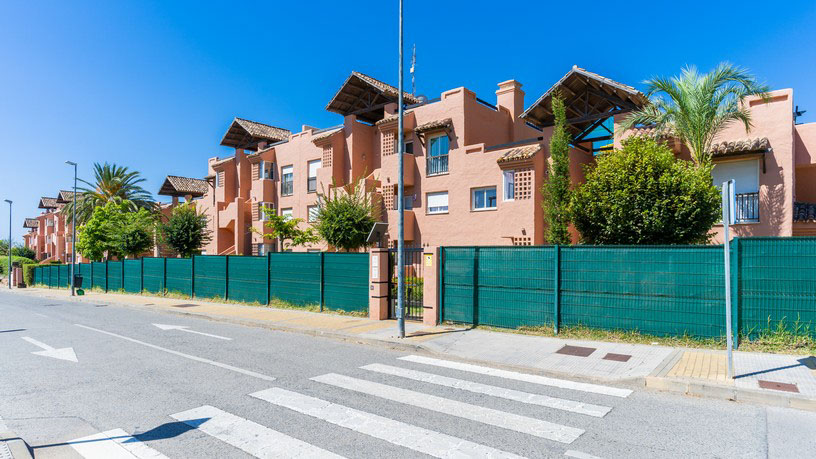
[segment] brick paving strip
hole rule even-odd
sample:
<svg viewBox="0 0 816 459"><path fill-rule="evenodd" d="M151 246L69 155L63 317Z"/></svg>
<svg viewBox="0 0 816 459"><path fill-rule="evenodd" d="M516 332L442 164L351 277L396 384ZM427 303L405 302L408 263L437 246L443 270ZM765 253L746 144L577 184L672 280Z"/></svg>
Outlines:
<svg viewBox="0 0 816 459"><path fill-rule="evenodd" d="M183 316L190 315L267 328L333 337L361 342L381 343L411 351L424 350L446 358L460 359L534 372L578 378L645 386L650 389L675 392L683 394L789 407L816 411L816 357L735 352L736 379L727 378L726 357L723 351L684 349L653 345L574 340L489 331L453 326L429 327L420 323L406 322L407 339L395 338L396 326L394 321L377 321L366 318L284 309L136 295L89 292L83 297L70 298L68 290L29 288L15 291L26 295L90 303L108 303L131 307L151 309Z"/></svg>

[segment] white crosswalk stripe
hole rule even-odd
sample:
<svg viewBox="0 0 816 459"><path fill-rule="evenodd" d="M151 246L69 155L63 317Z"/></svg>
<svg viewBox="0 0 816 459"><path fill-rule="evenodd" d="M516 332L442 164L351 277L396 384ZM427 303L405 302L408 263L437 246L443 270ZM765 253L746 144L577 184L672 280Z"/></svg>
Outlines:
<svg viewBox="0 0 816 459"><path fill-rule="evenodd" d="M473 458L520 458L520 456L451 436L376 415L294 392L279 388L270 388L249 395L260 399L322 420L370 436L438 458L468 457Z"/></svg>
<svg viewBox="0 0 816 459"><path fill-rule="evenodd" d="M580 459L603 459L599 457L578 451L572 450L568 450L565 452L565 456Z"/></svg>
<svg viewBox="0 0 816 459"><path fill-rule="evenodd" d="M194 427L203 432L258 458L274 458L279 457L302 458L341 458L343 457L240 417L211 406L206 405L191 410L171 415L171 417Z"/></svg>
<svg viewBox="0 0 816 459"><path fill-rule="evenodd" d="M482 366L415 355L399 357L400 360L446 368L508 379L566 389L606 395L624 398L631 394L632 390L554 378L486 367Z"/></svg>
<svg viewBox="0 0 816 459"><path fill-rule="evenodd" d="M551 440L569 444L578 438L585 430L523 416L431 395L332 373L311 378L315 381L425 409L466 419Z"/></svg>
<svg viewBox="0 0 816 459"><path fill-rule="evenodd" d="M130 459L134 458L143 459L166 459L166 456L153 449L131 436L121 429L114 429L70 441L68 444L83 457L89 459Z"/></svg>
<svg viewBox="0 0 816 459"><path fill-rule="evenodd" d="M371 371L428 383L467 391L520 402L597 417L602 417L610 411L611 407L597 405L543 395L530 393L464 380L408 369L379 364L370 364L360 368Z"/></svg>

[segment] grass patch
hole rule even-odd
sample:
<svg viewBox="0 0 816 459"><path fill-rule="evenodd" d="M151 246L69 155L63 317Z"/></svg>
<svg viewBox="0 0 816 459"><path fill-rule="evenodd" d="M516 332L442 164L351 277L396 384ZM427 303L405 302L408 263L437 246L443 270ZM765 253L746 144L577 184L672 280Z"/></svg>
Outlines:
<svg viewBox="0 0 816 459"><path fill-rule="evenodd" d="M480 325L475 328L491 331L536 336L556 337L566 339L613 342L707 349L725 350L726 346L726 337L712 338L701 338L688 335L678 336L656 336L633 331L595 329L580 325L578 326L560 327L556 336L552 325L534 326L524 326L514 329ZM796 322L788 328L784 319L774 326L769 319L768 328L758 332L748 331L740 335L739 351L804 355L816 355L816 339L812 336L810 326Z"/></svg>

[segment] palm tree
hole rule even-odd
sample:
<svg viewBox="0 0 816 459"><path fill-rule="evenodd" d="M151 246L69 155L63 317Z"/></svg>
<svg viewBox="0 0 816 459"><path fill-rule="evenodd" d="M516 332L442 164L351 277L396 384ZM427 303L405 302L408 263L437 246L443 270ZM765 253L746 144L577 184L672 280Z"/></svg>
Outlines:
<svg viewBox="0 0 816 459"><path fill-rule="evenodd" d="M750 110L742 103L747 96L758 95L765 100L769 99L767 86L757 82L756 78L743 68L724 62L709 73L701 75L694 66L683 68L681 75L670 78L658 77L643 82L647 85L646 95L650 100L650 104L629 115L622 123L624 130L640 126L654 127L653 135L657 137L671 136L681 141L689 148L693 160L698 164L708 163L711 159L710 150L715 136L732 123L737 122L744 124L747 133L752 127Z"/></svg>
<svg viewBox="0 0 816 459"><path fill-rule="evenodd" d="M129 171L127 167L107 163L103 165L94 163L94 183L79 179L87 187L78 187L77 193L76 214L77 221L80 225L88 220L96 207L104 206L107 202L128 202L131 210L135 211L141 208L156 211L156 204L153 200L152 195L139 184L146 180L140 177L139 171ZM69 223L71 221L74 202L70 202L63 209Z"/></svg>

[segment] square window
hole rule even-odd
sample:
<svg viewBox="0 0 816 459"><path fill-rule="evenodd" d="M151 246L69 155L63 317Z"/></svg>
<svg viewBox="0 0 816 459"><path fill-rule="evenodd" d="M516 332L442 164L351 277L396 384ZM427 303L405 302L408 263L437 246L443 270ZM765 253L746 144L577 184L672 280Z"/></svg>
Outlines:
<svg viewBox="0 0 816 459"><path fill-rule="evenodd" d="M289 220L293 218L293 209L291 208L287 208L285 209L281 209L281 216L285 217L286 220Z"/></svg>
<svg viewBox="0 0 816 459"><path fill-rule="evenodd" d="M282 167L281 172L281 196L289 196L293 194L293 166L288 166Z"/></svg>
<svg viewBox="0 0 816 459"><path fill-rule="evenodd" d="M448 192L441 192L427 193L426 197L427 211L428 214L440 214L447 213L449 209L448 204Z"/></svg>
<svg viewBox="0 0 816 459"><path fill-rule="evenodd" d="M496 187L488 187L484 188L472 189L472 210L476 211L496 209L497 204L496 193Z"/></svg>
<svg viewBox="0 0 816 459"><path fill-rule="evenodd" d="M404 153L409 154L413 154L414 152L413 145L413 141L406 141L404 145Z"/></svg>
<svg viewBox="0 0 816 459"><path fill-rule="evenodd" d="M261 179L266 179L270 180L274 179L274 174L275 166L273 162L265 161L261 161L260 166L260 173Z"/></svg>
<svg viewBox="0 0 816 459"><path fill-rule="evenodd" d="M316 222L319 214L319 206L317 205L312 205L307 207L307 220L309 223Z"/></svg>

